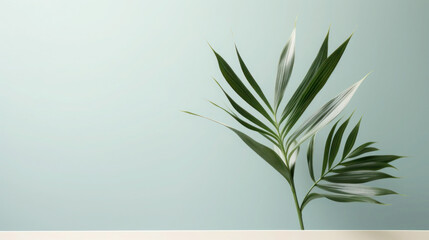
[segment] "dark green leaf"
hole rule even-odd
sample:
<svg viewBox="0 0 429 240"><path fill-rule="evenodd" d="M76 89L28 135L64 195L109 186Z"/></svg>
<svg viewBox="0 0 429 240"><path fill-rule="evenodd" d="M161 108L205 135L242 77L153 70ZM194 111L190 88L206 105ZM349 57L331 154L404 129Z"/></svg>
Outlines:
<svg viewBox="0 0 429 240"><path fill-rule="evenodd" d="M369 197L354 195L332 195L324 194L322 195L330 200L338 202L345 202L343 203L350 202L362 202L380 204L384 204L382 203Z"/></svg>
<svg viewBox="0 0 429 240"><path fill-rule="evenodd" d="M307 160L309 172L310 176L313 181L315 181L313 166L313 160L314 146L314 142L315 136L313 136L310 141L307 152Z"/></svg>
<svg viewBox="0 0 429 240"><path fill-rule="evenodd" d="M299 98L302 94L305 88L309 85L310 81L323 61L327 59L328 48L329 30L322 45L320 48L318 53L311 66L308 71L303 80L291 98L288 102L282 114L281 118L280 123L282 123L290 113L292 109L296 107L297 102Z"/></svg>
<svg viewBox="0 0 429 240"><path fill-rule="evenodd" d="M356 164L360 164L370 162L381 162L388 163L397 159L402 158L402 156L392 155L374 155L370 156L367 156L355 159L350 161L342 162L341 165L347 166Z"/></svg>
<svg viewBox="0 0 429 240"><path fill-rule="evenodd" d="M343 134L347 126L350 119L349 117L339 128L335 134L332 141L331 146L329 153L329 167L330 169L332 165L338 152L341 142Z"/></svg>
<svg viewBox="0 0 429 240"><path fill-rule="evenodd" d="M376 180L388 178L394 178L394 177L388 174L382 172L374 171L356 171L352 172L346 172L333 175L324 177L324 180L335 183L363 183Z"/></svg>
<svg viewBox="0 0 429 240"><path fill-rule="evenodd" d="M361 120L359 120L359 121L350 133L347 139L344 147L342 159L345 159L348 154L349 154L353 147L357 137L359 130L359 128Z"/></svg>
<svg viewBox="0 0 429 240"><path fill-rule="evenodd" d="M336 169L332 170L333 172L338 173L354 171L363 170L379 170L385 168L391 167L394 168L393 166L387 163L383 162L366 162L362 163L359 163L351 165Z"/></svg>
<svg viewBox="0 0 429 240"><path fill-rule="evenodd" d="M247 80L252 87L255 91L260 97L271 111L273 111L273 110L267 99L264 94L262 90L258 84L249 71L242 58L239 52L237 46L236 48L236 52L239 59L240 65L243 72Z"/></svg>
<svg viewBox="0 0 429 240"><path fill-rule="evenodd" d="M397 193L391 190L387 189L368 186L357 184L328 184L324 185L318 184L317 187L326 191L342 194L351 195L367 196L368 197L384 195L393 194L397 194Z"/></svg>
<svg viewBox="0 0 429 240"><path fill-rule="evenodd" d="M262 128L273 135L275 135L275 133L267 126L247 111L233 100L226 92L219 83L215 80L215 81L221 89L234 109L241 115L253 123Z"/></svg>
<svg viewBox="0 0 429 240"><path fill-rule="evenodd" d="M376 142L368 142L366 143L365 143L361 145L354 150L353 151L353 152L348 155L347 158L351 158L361 155L365 153L364 149L369 146L375 143ZM376 150L378 150L377 148Z"/></svg>
<svg viewBox="0 0 429 240"><path fill-rule="evenodd" d="M312 200L319 198L323 198L324 197L330 200L338 202L363 202L379 204L384 204L372 198L363 196L355 195L338 195L328 194L312 193L308 195L308 196L303 202L301 209L301 211L304 207L306 205Z"/></svg>
<svg viewBox="0 0 429 240"><path fill-rule="evenodd" d="M322 175L324 174L327 166L328 166L329 156L329 152L331 144L332 139L335 132L336 127L338 123L341 120L338 120L333 126L331 129L326 141L325 146L323 161L322 166Z"/></svg>
<svg viewBox="0 0 429 240"><path fill-rule="evenodd" d="M233 128L229 127L227 127L236 133L244 142L262 158L275 169L289 182L290 182L291 178L290 179L290 174L285 164L278 155L278 154L274 152L271 148L265 146L254 140L245 134Z"/></svg>
<svg viewBox="0 0 429 240"><path fill-rule="evenodd" d="M245 101L256 110L261 113L264 117L274 124L273 120L263 107L252 94L238 77L232 69L228 64L216 51L212 49L217 59L218 63L220 69L222 74L227 82L236 93Z"/></svg>

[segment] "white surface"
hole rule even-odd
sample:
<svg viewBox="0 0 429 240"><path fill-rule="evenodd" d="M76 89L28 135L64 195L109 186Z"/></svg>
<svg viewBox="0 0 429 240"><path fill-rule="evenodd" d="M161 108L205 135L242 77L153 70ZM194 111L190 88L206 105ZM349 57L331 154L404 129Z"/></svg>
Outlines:
<svg viewBox="0 0 429 240"><path fill-rule="evenodd" d="M288 231L283 231L42 231L0 232L0 240L24 240L28 239L35 240L49 240L53 239L58 240L68 240L75 239L84 240L88 239L95 240L132 240L136 239L155 240L185 240L195 240L199 239L210 240L279 240L291 239L306 240L314 239L321 240L378 240L384 239L391 240L403 240L407 239L418 240L425 240L429 239L429 231L313 231L309 230L303 231Z"/></svg>

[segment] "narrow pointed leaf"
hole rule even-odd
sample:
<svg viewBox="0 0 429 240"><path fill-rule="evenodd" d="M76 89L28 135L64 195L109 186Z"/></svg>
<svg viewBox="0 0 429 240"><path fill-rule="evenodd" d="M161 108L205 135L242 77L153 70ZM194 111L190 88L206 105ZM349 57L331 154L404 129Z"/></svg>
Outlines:
<svg viewBox="0 0 429 240"><path fill-rule="evenodd" d="M368 186L357 184L325 184L327 185L318 184L317 187L326 191L342 194L350 195L356 195L369 197L385 195L393 194L397 194L397 193L391 190L387 189Z"/></svg>
<svg viewBox="0 0 429 240"><path fill-rule="evenodd" d="M310 141L307 152L307 160L309 172L310 176L313 181L315 181L313 166L313 162L314 144L315 136L313 136Z"/></svg>
<svg viewBox="0 0 429 240"><path fill-rule="evenodd" d="M394 178L394 177L388 174L382 172L374 171L357 171L353 172L346 172L333 175L324 177L324 180L334 183L363 183L376 180L388 178Z"/></svg>
<svg viewBox="0 0 429 240"><path fill-rule="evenodd" d="M267 126L258 119L251 114L233 100L226 92L219 83L215 80L215 81L221 89L234 109L241 115L253 123L274 135L275 133Z"/></svg>
<svg viewBox="0 0 429 240"><path fill-rule="evenodd" d="M331 167L335 159L339 149L341 142L343 134L347 126L350 119L349 117L341 126L340 126L338 130L335 134L332 141L331 148L329 152L329 168Z"/></svg>
<svg viewBox="0 0 429 240"><path fill-rule="evenodd" d="M282 52L279 60L277 76L275 88L275 93L274 108L276 112L280 104L284 94L287 85L292 72L294 62L295 54L295 43L296 29L294 28L289 40Z"/></svg>
<svg viewBox="0 0 429 240"><path fill-rule="evenodd" d="M318 53L303 80L291 98L288 102L282 114L281 118L280 123L282 123L294 108L295 108L300 96L302 95L304 91L307 87L309 85L310 81L316 72L319 67L322 63L322 62L326 60L328 51L328 48L329 30L322 45L320 48Z"/></svg>
<svg viewBox="0 0 429 240"><path fill-rule="evenodd" d="M238 130L218 121L190 112L184 111L186 113L196 116L204 118L222 125L228 128L238 135L242 140L244 142L255 152L277 171L289 182L291 181L290 174L285 164L277 154L273 150L266 146L252 139L252 138Z"/></svg>
<svg viewBox="0 0 429 240"><path fill-rule="evenodd" d="M262 90L256 81L251 74L243 60L239 52L237 46L236 48L236 52L239 59L240 65L243 72L247 80L252 87L259 96L264 102L268 108L272 111L274 111L273 110L266 97Z"/></svg>
<svg viewBox="0 0 429 240"><path fill-rule="evenodd" d="M379 150L379 149L371 147L367 147L375 142L367 142L369 143L365 143L358 147L350 153L347 157L348 158L353 158L369 152L375 151Z"/></svg>
<svg viewBox="0 0 429 240"><path fill-rule="evenodd" d="M338 123L341 120L338 120L333 126L331 129L329 134L325 143L325 147L323 160L322 167L322 175L324 174L326 169L328 165L329 159L329 151L331 147L331 144L333 136L335 132L336 127Z"/></svg>
<svg viewBox="0 0 429 240"><path fill-rule="evenodd" d="M363 196L355 195L340 195L326 194L316 193L312 193L308 195L308 198L304 199L301 209L302 210L305 205L306 205L312 200L320 198L326 198L332 201L347 203L348 202L362 202L378 204L384 204L372 198Z"/></svg>
<svg viewBox="0 0 429 240"><path fill-rule="evenodd" d="M352 202L362 202L378 204L384 204L372 198L363 196L353 195L336 195L324 194L322 195L330 200L338 202L345 202L343 203Z"/></svg>
<svg viewBox="0 0 429 240"><path fill-rule="evenodd" d="M397 159L402 158L402 156L392 155L370 155L372 156L367 156L352 160L344 162L341 163L341 165L347 166L356 164L360 164L370 162L381 162L388 163Z"/></svg>
<svg viewBox="0 0 429 240"><path fill-rule="evenodd" d="M357 137L359 130L359 128L361 120L359 120L359 121L350 133L346 141L343 152L342 159L345 159L348 154L349 154L353 147Z"/></svg>
<svg viewBox="0 0 429 240"><path fill-rule="evenodd" d="M217 59L218 63L220 69L222 74L227 82L236 93L245 101L256 110L262 114L268 120L273 123L273 120L263 107L252 94L243 83L224 59L215 51L212 49Z"/></svg>
<svg viewBox="0 0 429 240"><path fill-rule="evenodd" d="M274 151L267 147L254 140L247 135L231 127L227 127L236 133L246 144L262 158L275 169L276 169L289 183L291 179L290 174L286 167L284 163L281 159Z"/></svg>
<svg viewBox="0 0 429 240"><path fill-rule="evenodd" d="M341 168L339 168L332 170L333 172L338 173L348 172L352 171L367 170L379 170L385 168L394 168L393 166L387 163L383 162L366 162L362 163L359 163L351 165L346 166Z"/></svg>

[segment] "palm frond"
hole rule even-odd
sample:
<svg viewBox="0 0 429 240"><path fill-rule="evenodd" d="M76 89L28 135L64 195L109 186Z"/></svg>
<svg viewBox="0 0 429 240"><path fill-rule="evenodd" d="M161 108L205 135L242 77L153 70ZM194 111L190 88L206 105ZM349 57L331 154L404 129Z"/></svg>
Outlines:
<svg viewBox="0 0 429 240"><path fill-rule="evenodd" d="M309 190L304 199L301 208L306 205L312 200L320 198L326 198L333 201L342 202L364 202L382 204L371 197L398 193L388 189L362 185L362 183L372 182L380 179L395 178L395 177L379 170L387 168L395 168L389 163L402 157L401 156L393 155L374 155L364 156L368 153L379 149L368 147L375 142L368 142L361 145L352 151L351 150L356 140L358 133L361 119L355 126L349 134L344 145L344 150L342 156L336 164L333 164L342 141L343 135L351 116L344 121L338 129L335 128L338 122L334 124L327 138L325 149L325 154L320 177ZM328 193L312 192L315 187ZM311 151L310 155L313 155L313 146L307 151ZM310 178L314 178L310 172ZM332 141L329 140L334 136ZM325 157L329 155L329 158Z"/></svg>
<svg viewBox="0 0 429 240"><path fill-rule="evenodd" d="M304 229L302 218L302 211L307 204L316 199L323 198L339 202L363 202L383 204L373 197L391 194L396 194L393 190L363 185L361 184L381 179L393 178L395 177L380 170L388 168L394 168L390 163L402 157L394 155L369 155L379 150L371 145L375 142L367 142L354 148L360 127L360 120L349 133L344 144L342 144L351 116L340 124L341 118L333 125L325 142L324 151L321 158L322 163L320 171L315 171L314 162L319 159L315 153L315 135L339 116L346 107L367 75L326 103L308 118L301 122L302 116L313 101L317 94L322 90L338 64L349 43L351 36L347 39L328 56L329 29L318 52L309 69L299 85L292 95L282 111L278 111L284 97L285 91L291 77L295 59L296 28L294 28L289 40L280 55L275 83L274 104L270 104L267 97L251 73L238 50L237 45L235 48L241 70L247 81L246 85L225 60L212 48L218 63L219 69L226 82L240 99L231 95L215 80L227 99L232 109L222 107L212 101L212 104L226 113L245 128L266 138L275 148L270 148L237 129L222 123L191 112L186 113L205 118L220 124L228 128L238 135L241 140L285 178L291 188L298 214L301 229ZM309 173L310 177L314 183L305 196L300 205L297 197L294 179L295 167L299 159L299 152L303 143L310 139L306 155ZM246 108L250 107L256 111L256 115ZM242 100L246 106L238 104ZM312 192L318 188L318 192ZM342 151L339 150L344 145Z"/></svg>

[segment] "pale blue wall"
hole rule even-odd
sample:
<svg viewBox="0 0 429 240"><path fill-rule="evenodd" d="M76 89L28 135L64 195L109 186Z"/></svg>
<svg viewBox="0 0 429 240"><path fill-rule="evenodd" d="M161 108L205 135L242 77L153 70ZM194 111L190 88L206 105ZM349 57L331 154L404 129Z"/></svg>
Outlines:
<svg viewBox="0 0 429 240"><path fill-rule="evenodd" d="M252 72L271 97L278 56L290 33L297 15L297 46L294 72L287 93L288 97L305 73L331 24L331 50L345 40L351 32L355 33L343 58L332 77L307 114L370 71L375 71L357 92L346 113L356 110L356 116L364 115L359 141L376 140L384 152L412 156L397 163L399 180L380 181L380 185L391 188L405 195L380 198L393 205L339 204L325 200L314 201L304 212L304 220L308 229L429 229L428 152L429 27L429 1L230 1L0 1L0 230L77 230L176 229L298 229L298 223L288 186L279 175L253 153L231 132L213 123L185 115L178 110L189 109L233 124L225 115L208 104L207 98L225 105L226 101L210 77L222 79L207 41L237 68L233 42L237 43ZM304 159L300 159L297 169L299 194L310 184Z"/></svg>

